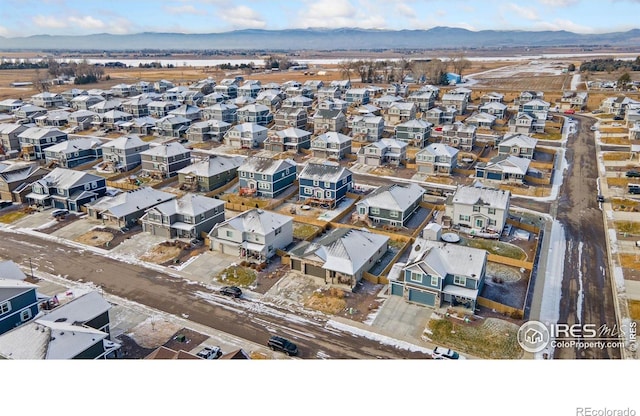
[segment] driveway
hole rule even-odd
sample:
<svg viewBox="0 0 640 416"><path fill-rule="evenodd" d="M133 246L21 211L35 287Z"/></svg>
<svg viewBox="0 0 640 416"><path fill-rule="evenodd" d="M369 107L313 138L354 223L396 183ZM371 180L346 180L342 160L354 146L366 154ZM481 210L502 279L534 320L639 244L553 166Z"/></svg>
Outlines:
<svg viewBox="0 0 640 416"><path fill-rule="evenodd" d="M431 317L435 310L424 306L420 306L406 302L401 296L389 296L389 298L385 301L373 322L372 326L401 339L408 339L420 340L423 333Z"/></svg>

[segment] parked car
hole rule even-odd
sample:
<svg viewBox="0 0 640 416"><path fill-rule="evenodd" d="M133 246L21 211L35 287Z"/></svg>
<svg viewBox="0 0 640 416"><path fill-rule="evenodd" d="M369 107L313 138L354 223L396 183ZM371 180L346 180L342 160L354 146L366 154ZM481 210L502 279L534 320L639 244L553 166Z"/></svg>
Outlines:
<svg viewBox="0 0 640 416"><path fill-rule="evenodd" d="M592 131L596 131L597 129L598 128L594 125L590 127L591 132Z"/></svg>
<svg viewBox="0 0 640 416"><path fill-rule="evenodd" d="M630 170L626 172L626 177L640 177L640 171L632 170Z"/></svg>
<svg viewBox="0 0 640 416"><path fill-rule="evenodd" d="M298 354L298 350L297 345L284 338L277 336L272 336L268 341L267 345L271 350L283 352L290 356L294 356Z"/></svg>
<svg viewBox="0 0 640 416"><path fill-rule="evenodd" d="M222 295L231 296L238 298L242 296L242 292L241 289L235 286L225 286L220 289L220 292Z"/></svg>
<svg viewBox="0 0 640 416"><path fill-rule="evenodd" d="M568 109L564 111L564 114L571 115L571 114L575 114L575 110L573 109Z"/></svg>
<svg viewBox="0 0 640 416"><path fill-rule="evenodd" d="M67 216L66 215L70 212L66 209L56 209L51 212L51 217L56 218Z"/></svg>
<svg viewBox="0 0 640 416"><path fill-rule="evenodd" d="M461 355L457 352L453 350L444 348L442 347L435 347L432 353L432 358L435 359L465 359L467 358Z"/></svg>
<svg viewBox="0 0 640 416"><path fill-rule="evenodd" d="M597 200L600 204L601 203L605 202L605 199L603 195L599 195L597 196Z"/></svg>
<svg viewBox="0 0 640 416"><path fill-rule="evenodd" d="M614 116L613 119L614 120L618 121L623 120L624 120L624 117L620 116Z"/></svg>
<svg viewBox="0 0 640 416"><path fill-rule="evenodd" d="M5 207L10 206L12 205L12 201L6 200L0 200L0 208L4 208Z"/></svg>
<svg viewBox="0 0 640 416"><path fill-rule="evenodd" d="M219 358L222 354L221 348L216 346L214 347L205 347L199 352L195 355L204 359L215 359Z"/></svg>

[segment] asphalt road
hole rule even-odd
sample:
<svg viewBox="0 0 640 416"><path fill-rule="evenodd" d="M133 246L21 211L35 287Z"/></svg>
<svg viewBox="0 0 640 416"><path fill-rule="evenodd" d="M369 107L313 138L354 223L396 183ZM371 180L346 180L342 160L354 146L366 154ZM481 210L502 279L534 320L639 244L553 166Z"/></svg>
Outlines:
<svg viewBox="0 0 640 416"><path fill-rule="evenodd" d="M390 345L383 344L365 337L341 330L329 325L326 318L315 316L301 316L290 311L278 309L256 301L224 297L205 288L167 274L159 273L139 265L126 263L84 250L71 247L30 235L0 232L0 256L23 265L28 270L31 263L35 269L62 276L71 280L90 282L101 286L105 292L175 315L189 315L189 320L264 345L271 335L282 335L298 345L301 358L371 359L376 358L394 359L411 358L429 358L422 352L413 352Z"/></svg>
<svg viewBox="0 0 640 416"><path fill-rule="evenodd" d="M566 248L559 322L570 324L576 323L602 325L612 328L617 324L613 299L611 275L608 265L604 220L596 199L598 171L594 136L589 127L595 123L589 117L573 116L579 123L577 133L570 136L567 144L566 155L569 166L557 202L556 219L562 223L565 231L567 244ZM616 348L599 349L595 348L583 349L559 348L554 351L554 358L592 358L596 359L621 358L620 350Z"/></svg>

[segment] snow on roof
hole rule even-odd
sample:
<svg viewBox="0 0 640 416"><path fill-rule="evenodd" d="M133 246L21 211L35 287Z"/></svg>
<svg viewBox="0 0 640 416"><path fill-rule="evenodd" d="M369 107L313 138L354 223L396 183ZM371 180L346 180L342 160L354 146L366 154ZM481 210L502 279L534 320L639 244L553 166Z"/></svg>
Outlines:
<svg viewBox="0 0 640 416"><path fill-rule="evenodd" d="M327 143L341 143L339 144L350 142L352 141L351 137L345 135L337 132L327 132L323 134L316 137L313 141L323 141Z"/></svg>
<svg viewBox="0 0 640 416"><path fill-rule="evenodd" d="M406 268L418 267L427 273L445 277L447 274L452 275L458 275L480 279L487 260L487 252L484 250L460 245L428 240L421 238L417 238L412 247Z"/></svg>
<svg viewBox="0 0 640 416"><path fill-rule="evenodd" d="M109 311L112 305L104 299L101 294L95 291L91 291L81 296L77 297L45 314L38 321L54 322L61 323L63 322L70 325L81 325Z"/></svg>
<svg viewBox="0 0 640 416"><path fill-rule="evenodd" d="M272 174L291 167L295 167L296 163L289 159L273 159L262 157L250 157L246 159L238 169L240 171L267 174Z"/></svg>
<svg viewBox="0 0 640 416"><path fill-rule="evenodd" d="M333 182L337 182L351 174L351 172L347 169L338 165L332 164L324 164L308 163L298 175L298 179L304 179Z"/></svg>
<svg viewBox="0 0 640 416"><path fill-rule="evenodd" d="M400 127L415 128L425 128L423 129L429 128L433 126L433 124L423 120L419 119L413 119L397 125L396 128Z"/></svg>
<svg viewBox="0 0 640 416"><path fill-rule="evenodd" d="M169 114L174 115L185 115L196 114L200 113L201 109L198 107L185 104L173 110L169 111Z"/></svg>
<svg viewBox="0 0 640 416"><path fill-rule="evenodd" d="M26 276L18 266L17 264L10 260L0 262L0 279L7 279L19 281L23 281L26 277Z"/></svg>
<svg viewBox="0 0 640 416"><path fill-rule="evenodd" d="M479 107L481 109L491 109L500 110L504 110L508 107L504 104L499 102L492 101L494 102L489 102Z"/></svg>
<svg viewBox="0 0 640 416"><path fill-rule="evenodd" d="M488 113L480 112L482 113L477 113L472 115L464 121L468 123L476 121L476 122L487 121L492 122L496 120L497 118L496 116Z"/></svg>
<svg viewBox="0 0 640 416"><path fill-rule="evenodd" d="M417 154L429 154L437 156L447 156L453 158L458 154L459 150L457 149L442 143L431 143L426 147L418 152Z"/></svg>
<svg viewBox="0 0 640 416"><path fill-rule="evenodd" d="M293 127L289 127L289 128L283 130L279 130L274 133L278 135L278 136L283 137L291 137L300 138L307 137L312 135L312 133L308 131Z"/></svg>
<svg viewBox="0 0 640 416"><path fill-rule="evenodd" d="M505 209L509 206L510 191L506 190L498 190L487 188L483 188L471 186L459 186L452 198L452 203L456 204L473 205L480 204L489 206L493 208Z"/></svg>
<svg viewBox="0 0 640 416"><path fill-rule="evenodd" d="M294 221L291 217L284 215L258 209L251 209L240 214L228 220L216 225L216 228L226 226L230 227L242 232L250 232L265 235L276 229L281 227L285 224Z"/></svg>
<svg viewBox="0 0 640 416"><path fill-rule="evenodd" d="M210 155L208 158L179 170L177 173L187 174L191 174L202 177L210 177L239 167L243 162L245 158L238 156Z"/></svg>
<svg viewBox="0 0 640 416"><path fill-rule="evenodd" d="M486 165L486 168L498 169L506 173L522 175L526 175L530 165L531 161L530 159L523 158L510 155L503 155L492 158Z"/></svg>
<svg viewBox="0 0 640 416"><path fill-rule="evenodd" d="M425 192L424 188L414 183L410 183L401 185L397 184L381 186L364 199L357 203L357 205L364 205L384 209L403 212L410 206L417 201L421 200L422 196Z"/></svg>
<svg viewBox="0 0 640 416"><path fill-rule="evenodd" d="M523 148L535 148L537 143L537 139L526 135L518 134L513 134L515 135L505 136L500 144L501 145L512 147L510 146L517 146Z"/></svg>
<svg viewBox="0 0 640 416"><path fill-rule="evenodd" d="M19 138L32 139L39 139L49 137L66 136L66 133L63 132L56 128L31 127L18 135Z"/></svg>
<svg viewBox="0 0 640 416"><path fill-rule="evenodd" d="M56 168L37 182L42 184L47 187L52 187L66 189L86 183L97 181L104 178L99 176L87 173L64 168Z"/></svg>
<svg viewBox="0 0 640 416"><path fill-rule="evenodd" d="M246 123L237 124L230 129L238 131L242 133L243 132L256 133L267 130L265 127L258 124L249 122L244 122Z"/></svg>
<svg viewBox="0 0 640 416"><path fill-rule="evenodd" d="M0 135L3 134L8 134L12 133L17 130L22 130L22 131L26 130L26 126L25 128L22 124L16 123L10 123L4 124L0 124Z"/></svg>
<svg viewBox="0 0 640 416"><path fill-rule="evenodd" d="M159 145L159 146L152 147L140 153L142 155L169 157L189 153L191 152L181 144L176 142L172 142Z"/></svg>
<svg viewBox="0 0 640 416"><path fill-rule="evenodd" d="M143 147L148 148L149 144L143 141L140 137L136 135L131 134L116 138L102 145L103 148L125 149L129 149L139 147Z"/></svg>
<svg viewBox="0 0 640 416"><path fill-rule="evenodd" d="M103 144L100 139L94 138L78 138L76 139L71 139L51 146L46 149L47 152L60 153L72 153L84 150L94 149L98 147Z"/></svg>
<svg viewBox="0 0 640 416"><path fill-rule="evenodd" d="M174 199L176 195L169 193L160 191L150 187L143 187L130 191L121 193L115 196L105 196L89 204L87 206L101 213L108 213L118 218L122 218L127 215L132 214L138 211L147 209L161 203Z"/></svg>
<svg viewBox="0 0 640 416"><path fill-rule="evenodd" d="M224 211L224 201L195 194L189 193L178 199L173 199L158 205L153 208L165 215L171 216L176 214L194 217L204 213L217 207L221 207Z"/></svg>
<svg viewBox="0 0 640 416"><path fill-rule="evenodd" d="M39 171L39 165L32 163L17 163L1 171L0 176L4 182L9 183L13 183L27 180L33 173Z"/></svg>
<svg viewBox="0 0 640 416"><path fill-rule="evenodd" d="M538 106L549 107L550 105L550 103L540 99L534 99L532 100L527 102L522 105L527 106Z"/></svg>

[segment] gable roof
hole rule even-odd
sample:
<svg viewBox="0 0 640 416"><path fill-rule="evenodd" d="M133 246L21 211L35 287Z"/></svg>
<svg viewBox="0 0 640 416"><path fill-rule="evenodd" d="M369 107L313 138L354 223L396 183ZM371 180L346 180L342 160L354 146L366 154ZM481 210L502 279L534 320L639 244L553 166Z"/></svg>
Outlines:
<svg viewBox="0 0 640 416"><path fill-rule="evenodd" d="M506 190L498 190L489 188L469 186L459 186L452 197L451 202L454 203L468 205L474 205L478 204L505 210L509 206L510 191Z"/></svg>
<svg viewBox="0 0 640 416"><path fill-rule="evenodd" d="M194 217L204 213L217 207L224 207L224 201L222 200L211 198L200 195L187 193L182 197L178 199L173 199L155 206L152 210L156 210L164 215L172 216L176 214Z"/></svg>
<svg viewBox="0 0 640 416"><path fill-rule="evenodd" d="M408 262L404 269L414 268L417 267L426 273L439 276L443 278L447 275L458 275L476 278L480 279L485 264L487 260L487 253L485 250L464 246L428 240L421 238L417 238L412 247Z"/></svg>
<svg viewBox="0 0 640 416"><path fill-rule="evenodd" d="M26 276L18 266L18 265L11 260L9 260L0 262L0 279L14 280L19 281L24 281L26 278Z"/></svg>
<svg viewBox="0 0 640 416"><path fill-rule="evenodd" d="M26 180L33 174L37 172L40 168L37 164L31 163L17 163L12 166L4 170L0 174L0 180L7 183L21 182Z"/></svg>
<svg viewBox="0 0 640 416"><path fill-rule="evenodd" d="M417 154L422 154L427 153L436 156L447 156L453 158L459 153L459 150L457 149L442 143L431 143L426 147L418 152Z"/></svg>
<svg viewBox="0 0 640 416"><path fill-rule="evenodd" d="M81 325L107 312L111 309L111 304L104 299L101 294L95 291L90 291L54 309L37 320L40 321L63 323L76 326Z"/></svg>
<svg viewBox="0 0 640 416"><path fill-rule="evenodd" d="M423 120L419 119L412 119L397 125L396 124L396 129L399 127L414 128L418 128L425 129L429 128L433 126L433 124Z"/></svg>
<svg viewBox="0 0 640 416"><path fill-rule="evenodd" d="M290 159L273 159L262 157L250 157L246 159L238 169L240 171L267 174L272 174L291 167L296 167L296 163Z"/></svg>
<svg viewBox="0 0 640 416"><path fill-rule="evenodd" d="M243 232L259 233L257 234L265 235L276 229L281 227L285 224L294 222L293 221L292 217L272 212L259 209L251 209L240 214L228 220L216 225L214 229L220 227L227 226Z"/></svg>
<svg viewBox="0 0 640 416"><path fill-rule="evenodd" d="M336 132L326 132L321 135L317 136L313 141L323 141L327 143L336 143L340 144L352 142L352 138L343 134Z"/></svg>
<svg viewBox="0 0 640 416"><path fill-rule="evenodd" d="M381 186L365 198L357 203L358 206L363 205L369 207L373 207L396 211L404 211L417 201L421 200L422 196L425 192L425 189L414 183L410 183L401 185L397 184Z"/></svg>
<svg viewBox="0 0 640 416"><path fill-rule="evenodd" d="M531 161L530 159L523 158L510 155L502 155L493 158L485 165L487 169L488 168L497 169L503 172L513 174L526 175Z"/></svg>
<svg viewBox="0 0 640 416"><path fill-rule="evenodd" d="M243 162L245 158L239 156L210 155L208 158L188 166L177 171L177 173L188 174L193 174L202 177L210 177L239 167Z"/></svg>
<svg viewBox="0 0 640 416"><path fill-rule="evenodd" d="M176 142L171 142L152 147L140 153L141 155L145 155L167 157L186 154L191 152L181 144Z"/></svg>
<svg viewBox="0 0 640 416"><path fill-rule="evenodd" d="M40 139L44 138L49 137L67 136L67 134L63 132L56 128L29 127L29 128L18 135L19 138L32 139Z"/></svg>
<svg viewBox="0 0 640 416"><path fill-rule="evenodd" d="M501 141L500 146L517 146L523 148L535 148L537 144L537 139L526 135L519 134L515 134L507 137L504 137L502 143Z"/></svg>
<svg viewBox="0 0 640 416"><path fill-rule="evenodd" d="M324 164L308 163L298 175L298 179L306 179L332 182L336 183L344 178L348 177L351 173L349 170L336 164Z"/></svg>
<svg viewBox="0 0 640 416"><path fill-rule="evenodd" d="M160 191L150 187L143 187L113 196L106 196L88 204L88 207L92 208L101 213L109 213L117 218L121 218L141 210L147 209L158 204L174 199L176 195L169 193Z"/></svg>
<svg viewBox="0 0 640 416"><path fill-rule="evenodd" d="M87 173L64 168L55 168L55 169L38 181L36 182L48 187L53 187L66 189L104 179L99 176Z"/></svg>
<svg viewBox="0 0 640 416"><path fill-rule="evenodd" d="M127 149L139 147L149 147L149 144L143 141L140 137L136 135L131 134L129 135L122 136L103 144L101 148L110 148L126 150Z"/></svg>
<svg viewBox="0 0 640 416"><path fill-rule="evenodd" d="M75 139L71 139L54 145L47 148L45 152L63 153L67 154L76 152L84 150L94 149L99 147L103 144L99 139L95 138L79 138Z"/></svg>

